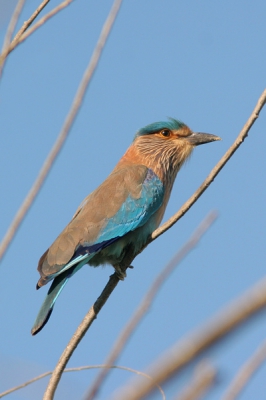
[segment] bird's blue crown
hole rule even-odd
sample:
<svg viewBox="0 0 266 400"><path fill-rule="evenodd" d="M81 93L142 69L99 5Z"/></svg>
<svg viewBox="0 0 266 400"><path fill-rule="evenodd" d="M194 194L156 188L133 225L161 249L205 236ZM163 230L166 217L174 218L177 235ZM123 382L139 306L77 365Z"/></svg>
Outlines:
<svg viewBox="0 0 266 400"><path fill-rule="evenodd" d="M152 134L161 130L165 128L172 130L177 130L184 127L185 125L184 123L180 121L173 118L169 118L169 121L162 121L153 123L146 126L137 131L135 135L133 140L135 140L137 137Z"/></svg>

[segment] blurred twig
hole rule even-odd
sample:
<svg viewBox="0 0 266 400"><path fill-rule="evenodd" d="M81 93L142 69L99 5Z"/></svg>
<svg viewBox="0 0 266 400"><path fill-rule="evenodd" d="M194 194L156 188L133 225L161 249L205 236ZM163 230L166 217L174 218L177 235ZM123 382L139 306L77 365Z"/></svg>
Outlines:
<svg viewBox="0 0 266 400"><path fill-rule="evenodd" d="M166 351L163 356L156 360L145 372L154 378L158 385L169 378L201 353L238 326L261 309L266 306L266 277L235 300L230 303L202 326L187 334L181 339L171 348ZM127 384L120 392L116 394L116 400L120 400L124 399L131 400L138 400L143 398L153 390L153 384L142 382L138 380L133 380Z"/></svg>
<svg viewBox="0 0 266 400"><path fill-rule="evenodd" d="M101 365L84 366L72 368L68 368L63 371L63 373L70 372L76 372L85 370L103 368L114 369L118 369L128 371L144 377L144 378L152 380L152 377L151 377L146 374L142 372L128 367L122 366L114 366L116 365L108 366L103 364ZM52 374L53 371L48 371L22 384L12 388L4 392L0 393L0 398L2 398L7 395L10 394L27 386ZM160 392L163 400L166 400L166 398L162 388L158 385L155 383L156 386Z"/></svg>
<svg viewBox="0 0 266 400"><path fill-rule="evenodd" d="M259 116L261 110L265 104L266 100L266 88L261 95L251 115L238 136L232 145L216 165L205 180L201 185L195 192L183 205L178 212L174 215L166 222L163 225L153 232L151 239L151 241L155 239L167 230L177 222L191 207L204 192L213 181L218 174L224 166L243 142L248 135L248 133L254 123Z"/></svg>
<svg viewBox="0 0 266 400"><path fill-rule="evenodd" d="M194 375L192 379L186 386L178 395L174 400L197 400L201 398L212 385L214 385L217 376L217 372L215 368L207 361L203 360L195 367Z"/></svg>
<svg viewBox="0 0 266 400"><path fill-rule="evenodd" d="M131 318L118 337L110 353L106 359L104 364L109 365L113 365L116 361L133 332L143 317L147 312L151 305L160 288L165 281L174 269L184 258L197 244L205 232L206 232L217 217L217 213L212 212L205 218L181 249L177 253L157 277ZM92 400L97 394L101 386L109 371L108 368L100 371L98 375L91 386L85 399L88 400Z"/></svg>
<svg viewBox="0 0 266 400"><path fill-rule="evenodd" d="M251 379L261 365L266 359L266 340L256 351L248 361L244 364L235 377L228 388L225 394L222 398L222 400L235 400L241 393L241 392Z"/></svg>
<svg viewBox="0 0 266 400"><path fill-rule="evenodd" d="M115 0L111 11L104 25L90 61L79 86L69 112L55 143L54 144L41 169L38 176L14 218L0 245L0 261L3 256L26 214L33 202L45 180L66 139L73 124L78 112L89 84L97 66L105 44L116 16L121 4L122 0ZM21 38L25 35L29 33L33 27L23 34ZM40 20L35 26L43 20ZM66 4L64 1L61 5Z"/></svg>
<svg viewBox="0 0 266 400"><path fill-rule="evenodd" d="M17 23L18 20L22 10L25 3L25 0L18 0L17 4L13 13L9 24L7 30L4 40L3 46L2 49L2 53L5 53L9 47L9 46L11 42L12 36L16 27ZM4 57L2 61L0 57L0 76L1 78L3 68L4 66L5 59Z"/></svg>

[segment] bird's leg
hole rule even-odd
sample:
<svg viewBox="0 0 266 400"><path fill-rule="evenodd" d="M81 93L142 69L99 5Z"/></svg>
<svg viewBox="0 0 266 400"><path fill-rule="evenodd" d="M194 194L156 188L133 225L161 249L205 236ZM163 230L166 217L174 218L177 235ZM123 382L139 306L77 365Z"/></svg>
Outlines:
<svg viewBox="0 0 266 400"><path fill-rule="evenodd" d="M115 270L117 277L121 280L125 280L123 279L127 276L126 271L127 268L131 268L132 270L133 266L132 267L131 263L134 259L135 255L135 251L134 246L130 245L128 245L125 252L125 255L121 261L113 266Z"/></svg>
<svg viewBox="0 0 266 400"><path fill-rule="evenodd" d="M113 265L114 268L117 276L119 280L122 280L123 281L126 277L127 276L126 271L123 271L120 266L121 265L116 264L118 265Z"/></svg>

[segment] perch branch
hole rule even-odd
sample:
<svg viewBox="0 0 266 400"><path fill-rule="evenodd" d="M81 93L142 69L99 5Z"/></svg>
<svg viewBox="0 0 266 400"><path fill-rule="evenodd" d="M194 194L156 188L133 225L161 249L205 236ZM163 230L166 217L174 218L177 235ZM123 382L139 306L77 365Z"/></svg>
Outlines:
<svg viewBox="0 0 266 400"><path fill-rule="evenodd" d="M213 212L206 217L184 245L170 261L156 278L145 296L129 321L118 337L109 355L103 364L109 365L113 365L116 361L130 337L143 317L148 311L154 299L162 285L175 268L197 244L204 234L210 227L217 217L217 213ZM108 368L100 371L89 390L85 400L92 400L97 394L101 386L109 371Z"/></svg>

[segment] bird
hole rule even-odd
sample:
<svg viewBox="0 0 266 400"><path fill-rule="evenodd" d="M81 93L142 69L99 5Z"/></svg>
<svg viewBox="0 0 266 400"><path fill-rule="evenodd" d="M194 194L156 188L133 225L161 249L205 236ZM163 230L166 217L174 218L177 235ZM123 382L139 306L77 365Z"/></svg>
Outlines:
<svg viewBox="0 0 266 400"><path fill-rule="evenodd" d="M58 296L70 278L82 267L86 264L96 267L103 264L109 264L113 266L120 280L124 280L125 274L120 267L128 251L132 252L133 256L137 255L147 242L154 230L159 226L165 211L177 173L188 158L196 146L222 139L218 136L199 132L194 132L180 120L169 118L168 120L152 123L137 131L130 146L105 181L95 190L85 198L78 208L72 219L41 257L38 264L40 278L37 284L38 289L53 280L49 290L34 323L31 333L35 335L42 329L49 319Z"/></svg>

